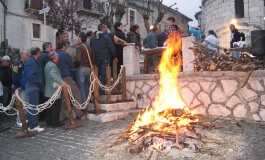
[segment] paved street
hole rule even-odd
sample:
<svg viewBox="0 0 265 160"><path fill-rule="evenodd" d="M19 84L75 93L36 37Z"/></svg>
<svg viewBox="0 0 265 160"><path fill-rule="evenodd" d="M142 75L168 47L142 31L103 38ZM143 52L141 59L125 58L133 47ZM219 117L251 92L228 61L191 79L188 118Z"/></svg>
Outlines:
<svg viewBox="0 0 265 160"><path fill-rule="evenodd" d="M110 123L99 123L86 120L78 121L85 125L85 127L78 129L66 131L62 128L47 128L44 122L40 125L45 127L45 131L32 138L14 139L15 135L22 129L15 126L15 118L10 118L4 124L4 126L12 126L11 130L6 131L0 134L0 159L3 160L11 159L14 160L23 159L28 160L63 159L76 160L87 159L91 160L96 159L102 159L96 156L95 151L95 142L96 144L103 133L105 132L122 127L120 124L124 125L131 123L125 120L120 120Z"/></svg>
<svg viewBox="0 0 265 160"><path fill-rule="evenodd" d="M145 159L148 157L143 152L138 155L130 155L125 149L126 144L122 144L109 148L110 145L115 141L125 127L126 128L135 119L135 115L124 119L109 123L99 123L86 120L78 121L85 124L84 128L66 131L62 128L46 128L45 123L41 123L45 128L45 131L32 138L16 139L13 138L20 129L20 128L14 126L15 119L13 117L7 120L4 124L4 126L12 126L11 130L1 133L0 134L0 159L3 160L37 160L53 159L58 160L96 160L100 159L115 160L134 160ZM210 121L217 127L210 129L206 129L203 131L206 136L212 139L216 139L222 142L221 144L209 143L205 144L204 148L194 156L189 158L178 155L170 154L162 154L154 156L152 159L157 159L170 160L174 159L179 160L185 159L204 160L208 159L219 160L240 160L244 159L253 160L263 160L265 156L265 122L253 122L224 119L211 119Z"/></svg>

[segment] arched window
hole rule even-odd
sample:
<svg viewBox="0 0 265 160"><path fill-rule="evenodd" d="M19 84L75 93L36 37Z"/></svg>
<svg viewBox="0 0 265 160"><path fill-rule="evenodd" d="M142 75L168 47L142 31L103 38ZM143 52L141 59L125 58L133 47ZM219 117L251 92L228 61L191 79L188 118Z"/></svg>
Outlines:
<svg viewBox="0 0 265 160"><path fill-rule="evenodd" d="M235 17L238 18L244 18L244 0L235 0Z"/></svg>

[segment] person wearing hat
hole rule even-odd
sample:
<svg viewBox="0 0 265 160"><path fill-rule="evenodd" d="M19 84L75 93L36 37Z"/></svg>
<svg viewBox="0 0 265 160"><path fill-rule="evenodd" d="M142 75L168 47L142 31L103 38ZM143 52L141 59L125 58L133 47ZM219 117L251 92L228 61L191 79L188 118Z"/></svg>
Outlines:
<svg viewBox="0 0 265 160"><path fill-rule="evenodd" d="M3 88L3 96L1 96L1 103L5 106L7 106L9 103L11 99L12 89L11 91L12 85L12 71L10 67L11 62L9 61L11 60L9 56L7 55L5 55L2 59L2 63L0 67L0 80L2 84Z"/></svg>
<svg viewBox="0 0 265 160"><path fill-rule="evenodd" d="M48 54L50 60L46 65L44 69L45 79L45 90L44 95L47 99L47 100L51 98L56 91L57 90L56 86L60 85L63 86L67 86L66 82L63 81L60 71L56 64L58 61L58 54L54 51L53 51ZM59 116L61 108L61 99L57 99L52 105L51 107L46 110L46 120L47 126L58 127L59 127L65 124L61 121L59 121Z"/></svg>

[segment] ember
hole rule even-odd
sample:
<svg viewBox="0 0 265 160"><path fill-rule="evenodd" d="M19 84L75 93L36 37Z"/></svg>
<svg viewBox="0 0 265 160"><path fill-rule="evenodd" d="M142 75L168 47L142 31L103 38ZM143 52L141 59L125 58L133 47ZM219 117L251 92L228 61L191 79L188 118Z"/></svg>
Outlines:
<svg viewBox="0 0 265 160"><path fill-rule="evenodd" d="M120 136L118 139L122 140L123 139L129 140L127 147L126 147L131 154L137 154L143 151L152 155L154 151L160 152L161 151L168 148L176 148L180 149L187 148L192 148L195 152L200 144L195 142L203 137L195 131L194 125L198 125L200 116L192 110L204 104L202 104L189 108L185 103L182 98L177 78L180 70L181 60L181 56L180 52L181 48L181 37L177 34L176 34L169 37L167 41L167 50L162 55L161 61L158 68L160 75L160 86L159 95L155 99L153 106L150 106L140 113L133 125L128 128L127 132Z"/></svg>

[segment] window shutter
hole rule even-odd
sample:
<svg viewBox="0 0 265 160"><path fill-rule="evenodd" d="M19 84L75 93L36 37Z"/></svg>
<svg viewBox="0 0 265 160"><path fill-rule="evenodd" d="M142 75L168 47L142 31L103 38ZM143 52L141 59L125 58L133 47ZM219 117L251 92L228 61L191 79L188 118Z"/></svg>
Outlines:
<svg viewBox="0 0 265 160"><path fill-rule="evenodd" d="M235 0L235 17L238 18L244 18L244 0Z"/></svg>

